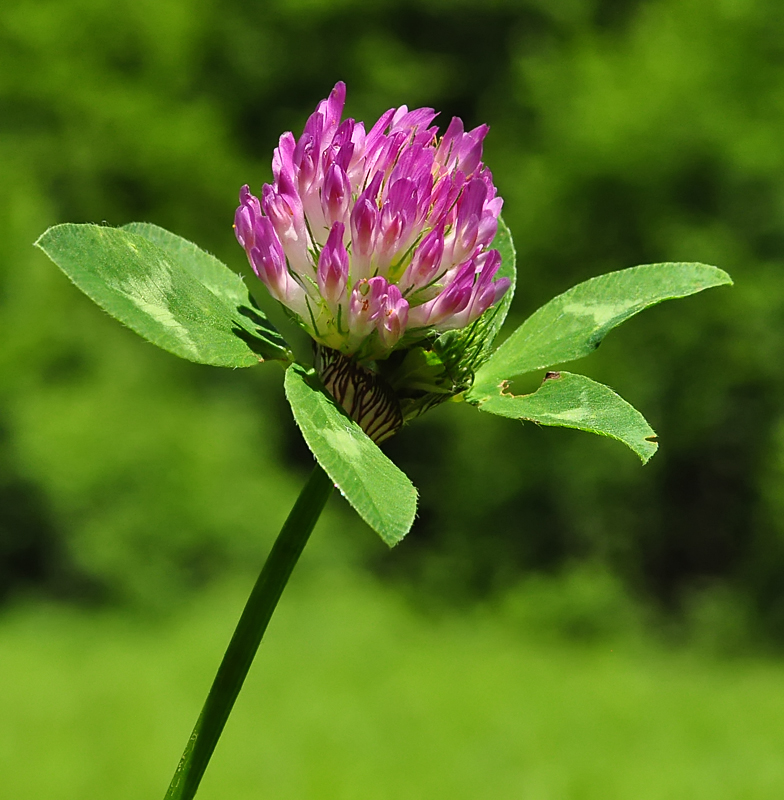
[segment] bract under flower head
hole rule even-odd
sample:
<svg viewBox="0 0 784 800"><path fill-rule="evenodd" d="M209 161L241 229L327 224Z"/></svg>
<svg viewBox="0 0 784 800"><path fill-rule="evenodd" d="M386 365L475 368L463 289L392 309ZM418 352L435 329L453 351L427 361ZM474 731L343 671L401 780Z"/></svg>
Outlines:
<svg viewBox="0 0 784 800"><path fill-rule="evenodd" d="M475 321L509 289L508 278L494 278L501 262L498 252L490 249L502 204L489 171L481 161L483 139L489 129L484 125L467 132L456 117L439 139L433 109L389 109L368 132L362 122L342 118L346 87L340 81L308 120L298 141L290 131L282 135L272 158L273 183L263 185L260 200L244 185L235 218L235 232L257 276L318 343L360 361L383 358L396 348L423 339L432 333L465 327Z"/></svg>

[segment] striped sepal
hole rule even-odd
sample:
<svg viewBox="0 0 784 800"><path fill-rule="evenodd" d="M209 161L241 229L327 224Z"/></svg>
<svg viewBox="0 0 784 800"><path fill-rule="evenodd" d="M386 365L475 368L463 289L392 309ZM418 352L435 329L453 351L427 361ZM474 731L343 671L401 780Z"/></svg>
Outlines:
<svg viewBox="0 0 784 800"><path fill-rule="evenodd" d="M392 436L402 427L403 418L399 403L393 391L379 375L361 366L351 359L332 349L316 345L315 350L315 366L325 387L351 418L356 421L365 432L374 442L379 443Z"/></svg>

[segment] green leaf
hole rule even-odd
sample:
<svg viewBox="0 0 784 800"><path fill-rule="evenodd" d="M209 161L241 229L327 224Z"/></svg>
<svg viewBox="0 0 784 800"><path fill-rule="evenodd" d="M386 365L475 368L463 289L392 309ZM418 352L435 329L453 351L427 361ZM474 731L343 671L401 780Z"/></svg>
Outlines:
<svg viewBox="0 0 784 800"><path fill-rule="evenodd" d="M564 372L547 374L540 388L533 394L517 396L507 393L504 386L497 387L483 396L471 400L480 410L501 416L534 422L544 425L574 428L617 439L630 447L646 463L656 451L658 446L653 440L656 434L639 411L606 386L581 375Z"/></svg>
<svg viewBox="0 0 784 800"><path fill-rule="evenodd" d="M596 277L576 286L552 300L533 314L500 346L476 373L474 386L469 392L469 397L521 374L574 360L589 354L597 348L607 333L622 322L646 308L664 300L684 297L714 286L733 283L727 273L714 267L695 263L668 263L635 267Z"/></svg>
<svg viewBox="0 0 784 800"><path fill-rule="evenodd" d="M123 230L142 236L165 251L175 261L216 295L223 298L233 306L248 304L248 291L241 276L235 273L215 257L191 242L165 229L151 223L134 222L121 226Z"/></svg>
<svg viewBox="0 0 784 800"><path fill-rule="evenodd" d="M290 352L284 340L254 305L241 279L216 259L191 243L155 226L137 223L126 229L89 225L63 224L49 229L35 243L60 267L77 286L106 311L152 343L174 354L195 362L228 367L248 367L267 359L290 360Z"/></svg>
<svg viewBox="0 0 784 800"><path fill-rule="evenodd" d="M390 547L400 541L410 529L416 512L417 492L407 476L399 469L343 410L325 390L316 375L296 363L286 370L285 389L295 420L317 461L347 500Z"/></svg>

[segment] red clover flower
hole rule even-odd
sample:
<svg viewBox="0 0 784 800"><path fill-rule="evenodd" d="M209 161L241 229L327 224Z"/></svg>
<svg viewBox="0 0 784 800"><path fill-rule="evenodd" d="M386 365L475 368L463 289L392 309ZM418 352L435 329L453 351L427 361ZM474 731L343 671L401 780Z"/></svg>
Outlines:
<svg viewBox="0 0 784 800"><path fill-rule="evenodd" d="M437 114L430 108L388 110L367 133L362 122L342 118L346 88L340 81L308 120L298 141L290 131L282 135L272 158L273 183L264 185L259 199L243 185L234 229L253 269L271 293L318 344L365 363L386 358L394 349L412 345L435 334L469 326L502 297L511 284L508 278L495 278L502 258L491 248L502 204L487 167L481 161L486 124L465 133L461 119L454 118L441 138L432 124Z"/></svg>

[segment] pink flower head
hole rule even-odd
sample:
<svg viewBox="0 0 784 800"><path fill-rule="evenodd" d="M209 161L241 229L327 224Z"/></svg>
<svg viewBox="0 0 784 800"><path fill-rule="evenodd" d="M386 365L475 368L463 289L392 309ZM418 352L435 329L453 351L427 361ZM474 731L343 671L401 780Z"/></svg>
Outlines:
<svg viewBox="0 0 784 800"><path fill-rule="evenodd" d="M475 321L507 291L510 281L496 278L501 256L489 247L496 233L502 202L481 159L487 125L466 132L461 121L455 117L439 139L433 109L389 109L367 133L363 123L342 118L346 87L341 81L309 118L299 139L285 132L273 154L273 182L263 186L260 201L243 186L234 229L258 277L318 343L361 361L382 358L402 343L412 344L435 332L465 327Z"/></svg>

